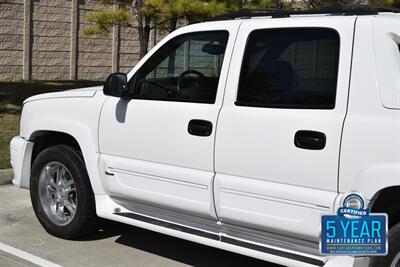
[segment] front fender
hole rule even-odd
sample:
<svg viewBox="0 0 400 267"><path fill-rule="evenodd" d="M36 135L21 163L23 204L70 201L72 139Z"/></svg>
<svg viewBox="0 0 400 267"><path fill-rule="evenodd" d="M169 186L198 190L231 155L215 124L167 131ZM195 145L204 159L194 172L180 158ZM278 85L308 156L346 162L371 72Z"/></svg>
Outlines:
<svg viewBox="0 0 400 267"><path fill-rule="evenodd" d="M92 98L58 98L29 102L24 105L21 120L20 135L29 141L32 141L36 133L43 131L53 131L67 134L75 138L81 149L93 190L95 194L105 194L98 165L99 160L98 137L98 123L102 105L106 98L101 94L97 94ZM21 176L24 179L28 179L28 185L29 183L30 174L25 174Z"/></svg>
<svg viewBox="0 0 400 267"><path fill-rule="evenodd" d="M65 133L75 138L81 149L91 183L93 190L95 194L105 194L100 178L99 180L100 175L98 167L99 156L97 144L94 141L93 134L86 124L81 122L68 119L58 120L54 117L42 118L34 119L27 130L26 134L28 140L32 139L36 132L45 131L51 131Z"/></svg>

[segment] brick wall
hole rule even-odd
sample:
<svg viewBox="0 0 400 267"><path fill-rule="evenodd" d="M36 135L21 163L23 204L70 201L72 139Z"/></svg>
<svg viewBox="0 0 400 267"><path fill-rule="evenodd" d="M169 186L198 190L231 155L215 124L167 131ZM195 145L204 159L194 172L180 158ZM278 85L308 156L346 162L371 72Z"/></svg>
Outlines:
<svg viewBox="0 0 400 267"><path fill-rule="evenodd" d="M71 24L71 20L70 16L71 12L71 1L53 0L42 0L38 1L33 1L32 20L32 32L31 61L31 78L37 80L45 80L48 76L50 79L65 80L69 78Z"/></svg>
<svg viewBox="0 0 400 267"><path fill-rule="evenodd" d="M82 79L89 80L104 80L107 75L114 71L128 72L139 59L139 45L136 32L131 28L115 26L109 34L90 36L82 36L78 33L86 24L84 19L88 12L105 7L94 0L0 0L0 80L19 80L23 79L52 80Z"/></svg>
<svg viewBox="0 0 400 267"><path fill-rule="evenodd" d="M90 79L100 80L104 80L107 74L112 73L112 33L107 35L83 36L78 36L77 57L77 79L86 79L86 77L90 77ZM89 12L103 7L96 2L90 1L86 1L79 4L79 13L78 26L79 32L83 27L88 26L84 19ZM132 65L136 62L132 60Z"/></svg>
<svg viewBox="0 0 400 267"><path fill-rule="evenodd" d="M24 22L23 18L24 10L24 4L23 0L7 0L9 1L0 0L0 79L5 80L15 80L22 79L23 53L23 26Z"/></svg>

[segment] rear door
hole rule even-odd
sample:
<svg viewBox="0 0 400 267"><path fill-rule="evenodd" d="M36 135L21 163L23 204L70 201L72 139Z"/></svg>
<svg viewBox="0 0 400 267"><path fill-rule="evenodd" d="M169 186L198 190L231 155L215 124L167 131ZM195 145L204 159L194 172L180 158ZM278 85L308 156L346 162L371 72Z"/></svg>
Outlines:
<svg viewBox="0 0 400 267"><path fill-rule="evenodd" d="M224 104L219 117L216 146L216 170L215 193L217 214L222 222L285 234L311 240L318 240L320 219L321 214L332 212L338 188L338 163L343 122L346 114L347 100L352 52L353 32L355 19L348 17L303 17L305 18L272 19L267 21L251 20L243 22L240 28L234 53L225 95Z"/></svg>
<svg viewBox="0 0 400 267"><path fill-rule="evenodd" d="M111 97L105 102L100 119L100 143L101 161L107 193L113 197L198 215L207 218L215 218L212 185L214 177L214 151L217 116L221 108L230 59L239 23L222 23L205 26L200 24L180 29L167 37L137 66L129 83L133 93L132 99L127 100Z"/></svg>

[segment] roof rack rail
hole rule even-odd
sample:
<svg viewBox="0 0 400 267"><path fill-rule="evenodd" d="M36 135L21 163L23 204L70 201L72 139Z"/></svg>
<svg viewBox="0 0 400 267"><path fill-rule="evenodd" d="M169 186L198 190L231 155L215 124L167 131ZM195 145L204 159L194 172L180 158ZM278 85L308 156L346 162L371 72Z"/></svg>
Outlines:
<svg viewBox="0 0 400 267"><path fill-rule="evenodd" d="M380 13L385 12L399 13L400 9L388 7L365 5L356 5L337 4L323 7L316 9L305 10L291 9L276 9L272 8L268 9L241 9L237 11L217 16L210 19L212 21L238 19L269 16L273 18L280 18L289 17L292 15L315 15L319 14L338 15L348 16L353 15L376 15Z"/></svg>

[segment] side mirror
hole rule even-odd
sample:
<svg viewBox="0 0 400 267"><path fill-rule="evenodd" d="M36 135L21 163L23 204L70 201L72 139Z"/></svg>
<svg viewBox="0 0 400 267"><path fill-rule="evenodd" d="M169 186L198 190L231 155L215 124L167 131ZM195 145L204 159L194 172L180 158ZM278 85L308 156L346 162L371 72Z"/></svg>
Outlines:
<svg viewBox="0 0 400 267"><path fill-rule="evenodd" d="M124 73L113 73L108 76L104 85L103 90L104 94L110 96L120 97L124 97L128 91L128 86L127 75Z"/></svg>

